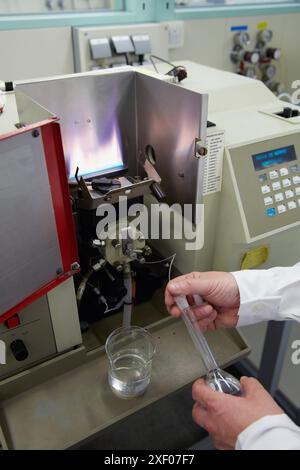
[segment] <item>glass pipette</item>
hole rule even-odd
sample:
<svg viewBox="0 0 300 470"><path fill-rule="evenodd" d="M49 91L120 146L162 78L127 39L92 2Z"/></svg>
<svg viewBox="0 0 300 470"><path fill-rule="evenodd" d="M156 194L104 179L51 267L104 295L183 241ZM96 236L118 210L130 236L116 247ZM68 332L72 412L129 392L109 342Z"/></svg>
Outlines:
<svg viewBox="0 0 300 470"><path fill-rule="evenodd" d="M241 385L239 381L230 374L220 368L210 348L206 339L190 306L185 296L177 296L175 299L177 305L182 313L182 317L196 348L201 355L203 361L207 371L205 379L206 383L214 390L233 395L241 396ZM203 299L198 295L194 295L194 300L196 305L203 305L204 303Z"/></svg>

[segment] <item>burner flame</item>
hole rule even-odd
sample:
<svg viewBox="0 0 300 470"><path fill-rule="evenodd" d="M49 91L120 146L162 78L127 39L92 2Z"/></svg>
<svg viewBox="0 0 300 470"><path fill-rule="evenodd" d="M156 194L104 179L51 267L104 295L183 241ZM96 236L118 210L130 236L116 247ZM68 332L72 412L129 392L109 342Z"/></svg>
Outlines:
<svg viewBox="0 0 300 470"><path fill-rule="evenodd" d="M88 119L84 124L84 131L77 130L75 139L72 139L71 150L69 157L67 159L67 165L68 175L70 179L74 178L78 166L79 174L87 177L103 173L103 172L123 167L123 159L121 137L120 128L115 116L100 132L94 125L92 121Z"/></svg>

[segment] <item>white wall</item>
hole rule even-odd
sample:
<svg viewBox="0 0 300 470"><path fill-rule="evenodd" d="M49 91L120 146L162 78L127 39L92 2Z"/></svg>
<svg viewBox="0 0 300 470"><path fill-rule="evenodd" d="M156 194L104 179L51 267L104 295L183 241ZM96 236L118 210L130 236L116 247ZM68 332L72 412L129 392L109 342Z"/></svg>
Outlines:
<svg viewBox="0 0 300 470"><path fill-rule="evenodd" d="M281 79L289 89L293 80L300 79L300 65L299 54L300 34L300 14L290 14L258 17L202 20L191 20L184 22L185 28L185 42L183 48L169 50L169 56L171 60L189 59L207 65L232 71L234 67L229 58L232 45L232 38L233 34L230 30L231 26L243 24L248 24L250 34L254 38L259 23L266 21L269 28L274 31L274 38L271 44L282 48L282 59L280 60L279 73ZM61 28L9 31L0 31L0 79L12 80L71 73L74 69L71 33L71 28Z"/></svg>
<svg viewBox="0 0 300 470"><path fill-rule="evenodd" d="M50 29L43 29L8 31L0 31L0 79L6 81L57 75L64 74L73 73L74 67L71 32L70 28L54 28Z"/></svg>

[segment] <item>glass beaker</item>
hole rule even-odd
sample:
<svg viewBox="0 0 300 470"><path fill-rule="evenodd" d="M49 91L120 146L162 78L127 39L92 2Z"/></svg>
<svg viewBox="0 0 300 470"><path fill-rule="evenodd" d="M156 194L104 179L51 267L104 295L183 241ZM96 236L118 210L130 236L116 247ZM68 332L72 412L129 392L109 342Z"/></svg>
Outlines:
<svg viewBox="0 0 300 470"><path fill-rule="evenodd" d="M114 393L121 398L133 398L142 395L146 390L150 382L151 377L152 361L155 351L155 346L154 341L150 333L143 328L136 326L122 327L112 332L107 339L105 348L109 361L108 379L111 388Z"/></svg>

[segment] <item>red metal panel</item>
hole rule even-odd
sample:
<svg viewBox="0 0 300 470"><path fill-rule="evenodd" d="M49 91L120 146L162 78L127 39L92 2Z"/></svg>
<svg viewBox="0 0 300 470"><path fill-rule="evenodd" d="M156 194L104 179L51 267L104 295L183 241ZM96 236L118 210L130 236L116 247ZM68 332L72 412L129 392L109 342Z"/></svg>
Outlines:
<svg viewBox="0 0 300 470"><path fill-rule="evenodd" d="M60 127L58 123L52 123L42 128L42 135L50 185L55 216L60 247L63 264L64 273L70 272L72 264L78 262L79 258L73 218L71 204L68 181L66 171L62 142L61 138Z"/></svg>
<svg viewBox="0 0 300 470"><path fill-rule="evenodd" d="M58 118L54 116L52 118L32 124L26 126L26 127L18 129L17 128L13 131L5 133L0 135L0 141L5 140L14 136L33 131L38 128L49 124L52 120L57 122Z"/></svg>
<svg viewBox="0 0 300 470"><path fill-rule="evenodd" d="M72 265L79 262L78 251L71 205L69 189L61 137L60 128L58 123L49 121L40 127L42 135L45 156L50 186L60 248L63 265L63 272L59 273L58 277L32 294L0 317L0 324L7 320L19 312L39 298L45 295L50 291L65 281L71 276L77 273L80 269L72 269Z"/></svg>
<svg viewBox="0 0 300 470"><path fill-rule="evenodd" d="M55 288L65 281L70 277L70 273L59 277L46 285L34 293L29 297L15 306L0 317L0 324L4 323L7 320L15 315L15 314L20 312L29 305Z"/></svg>

